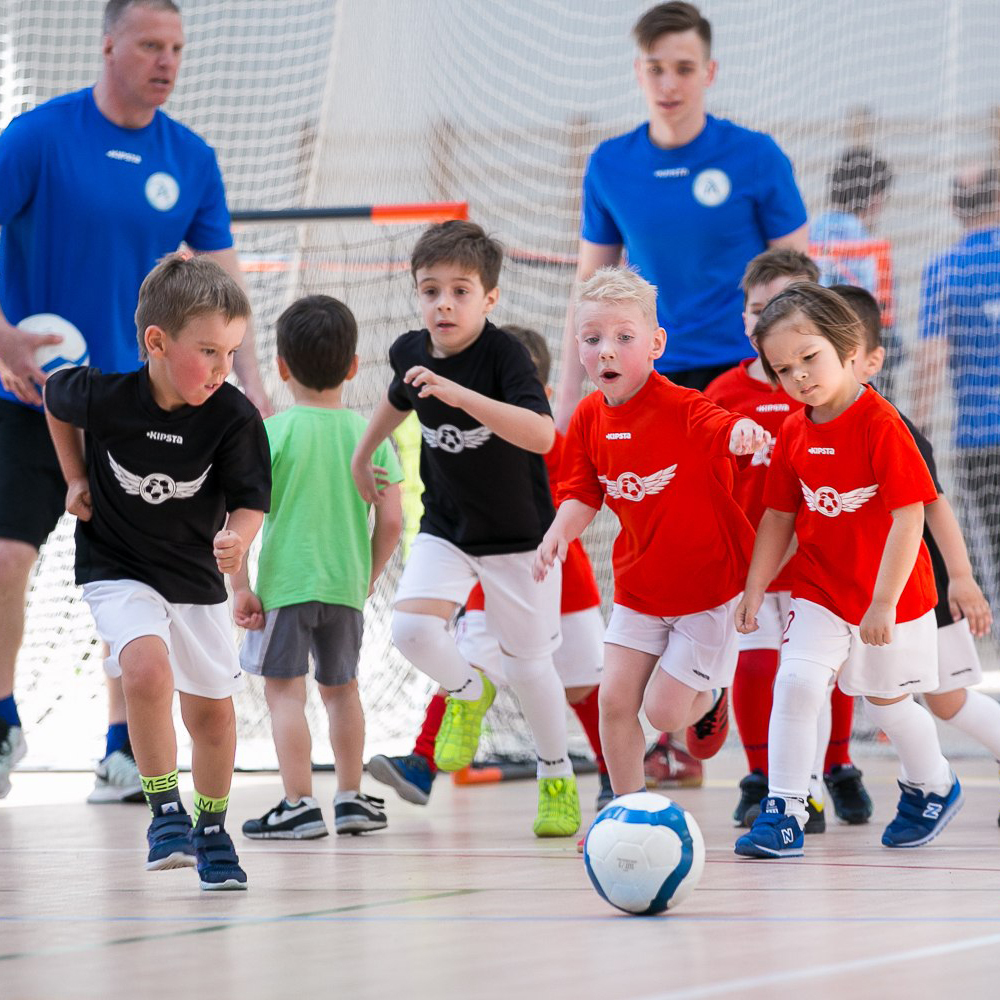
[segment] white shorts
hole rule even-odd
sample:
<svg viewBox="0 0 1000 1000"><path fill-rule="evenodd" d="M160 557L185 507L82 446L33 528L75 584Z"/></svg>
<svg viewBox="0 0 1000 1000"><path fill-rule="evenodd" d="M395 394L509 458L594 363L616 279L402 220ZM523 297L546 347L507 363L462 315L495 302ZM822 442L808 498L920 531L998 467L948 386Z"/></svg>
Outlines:
<svg viewBox="0 0 1000 1000"><path fill-rule="evenodd" d="M939 686L932 693L944 693L965 688L980 683L982 679L982 668L974 640L967 620L963 618L958 621L937 629L938 667Z"/></svg>
<svg viewBox="0 0 1000 1000"><path fill-rule="evenodd" d="M748 634L737 633L740 652L755 650L777 650L781 648L783 635L787 621L791 597L788 591L766 593L762 604L757 614L758 630Z"/></svg>
<svg viewBox="0 0 1000 1000"><path fill-rule="evenodd" d="M894 625L892 642L885 646L866 645L861 641L859 626L849 624L827 609L813 602L792 597L784 644L781 651L782 663L798 659L826 666L838 677L838 685L845 694L891 698L914 692L933 691L938 684L936 621L933 609L917 620Z"/></svg>
<svg viewBox="0 0 1000 1000"><path fill-rule="evenodd" d="M110 656L105 662L106 672L113 677L121 676L120 653L127 644L141 637L154 636L161 638L167 647L176 690L192 695L213 699L228 698L244 686L234 636L234 628L227 603L212 605L172 604L146 584L132 580L112 580L84 584L83 597L90 607L99 635L110 647Z"/></svg>
<svg viewBox="0 0 1000 1000"><path fill-rule="evenodd" d="M660 657L660 668L696 691L731 686L737 663L738 644L735 626L735 610L739 600L738 595L724 604L703 612L667 618L651 616L614 604L604 642L642 651Z"/></svg>
<svg viewBox="0 0 1000 1000"><path fill-rule="evenodd" d="M544 657L554 653L560 643L561 564L557 561L542 582L534 582L531 571L535 551L477 557L466 554L446 540L420 532L415 539L398 585L394 601L396 606L405 601L425 599L449 601L463 606L476 580L482 584L485 601L486 629L509 655L526 658Z"/></svg>
<svg viewBox="0 0 1000 1000"><path fill-rule="evenodd" d="M561 616L562 643L553 655L556 670L564 688L593 686L599 684L603 669L604 622L598 606ZM456 631L456 642L461 653L470 663L481 668L499 686L507 683L498 642L487 630L484 611L479 610L467 611L459 621Z"/></svg>

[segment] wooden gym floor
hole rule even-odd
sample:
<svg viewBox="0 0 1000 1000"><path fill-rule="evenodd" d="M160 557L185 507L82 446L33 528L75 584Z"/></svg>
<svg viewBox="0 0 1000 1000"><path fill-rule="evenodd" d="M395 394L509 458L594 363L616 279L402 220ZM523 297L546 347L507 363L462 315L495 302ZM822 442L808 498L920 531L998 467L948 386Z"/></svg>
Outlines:
<svg viewBox="0 0 1000 1000"><path fill-rule="evenodd" d="M147 812L143 806L88 806L89 774L14 773L11 796L0 804L0 997L4 1000L240 998L536 998L810 998L995 997L1000 994L1000 786L995 765L983 759L955 761L967 795L965 809L934 844L913 851L888 851L878 842L896 800L894 765L884 755L859 759L877 807L873 824L853 828L832 824L823 836L808 838L806 858L778 862L749 862L733 856L734 831L729 821L743 758L728 749L713 762L704 788L672 793L701 823L708 849L704 878L692 898L675 912L656 918L633 918L609 908L591 888L573 840L538 841L531 835L535 789L530 781L461 789L439 778L428 808L403 803L386 788L390 830L371 835L294 843L235 841L250 879L246 893L201 893L192 869L146 874L142 865ZM237 775L230 814L232 831L276 802L281 790L275 775ZM330 823L334 778L321 773L315 784ZM586 821L591 819L596 777L581 778Z"/></svg>

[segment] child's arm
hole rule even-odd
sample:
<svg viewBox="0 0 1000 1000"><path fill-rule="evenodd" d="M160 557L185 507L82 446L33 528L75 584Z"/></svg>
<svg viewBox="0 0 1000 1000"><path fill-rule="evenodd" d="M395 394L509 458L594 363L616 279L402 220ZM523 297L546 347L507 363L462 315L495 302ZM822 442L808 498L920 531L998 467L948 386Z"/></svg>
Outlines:
<svg viewBox="0 0 1000 1000"><path fill-rule="evenodd" d="M371 540L372 558L369 597L374 590L375 584L384 569L397 545L402 532L403 522L401 491L398 482L387 486L382 490L380 502L375 506L374 527Z"/></svg>
<svg viewBox="0 0 1000 1000"><path fill-rule="evenodd" d="M378 504L386 485L385 481L376 477L376 471L371 464L371 460L377 447L403 422L409 412L399 410L392 405L386 396L378 405L364 433L356 446L351 462L351 473L359 493L367 504ZM377 471L384 474L383 469Z"/></svg>
<svg viewBox="0 0 1000 1000"><path fill-rule="evenodd" d="M924 504L917 502L890 511L893 521L886 539L873 591L871 603L860 623L860 637L864 643L877 646L890 644L892 637L892 630L895 623L896 606L917 559L924 523Z"/></svg>
<svg viewBox="0 0 1000 1000"><path fill-rule="evenodd" d="M46 408L46 420L62 473L67 484L67 492L65 506L67 511L84 521L90 520L92 513L92 506L81 432L74 425L58 419Z"/></svg>
<svg viewBox="0 0 1000 1000"><path fill-rule="evenodd" d="M264 516L263 511L240 508L229 513L225 527L214 537L213 550L220 572L227 574L234 574L241 568L244 556L262 524Z"/></svg>
<svg viewBox="0 0 1000 1000"><path fill-rule="evenodd" d="M545 455L553 446L555 439L555 427L551 416L533 411L523 407L499 401L473 391L434 373L422 366L415 366L407 371L403 381L420 389L419 397L435 397L448 405L462 409L500 437L519 448Z"/></svg>
<svg viewBox="0 0 1000 1000"><path fill-rule="evenodd" d="M786 559L790 544L794 536L795 514L768 508L763 514L757 533L746 585L736 611L736 629L746 635L758 629L756 614L762 603L767 589Z"/></svg>
<svg viewBox="0 0 1000 1000"><path fill-rule="evenodd" d="M734 425L730 437L729 450L735 455L748 455L756 452L771 442L771 434L750 418L743 418Z"/></svg>
<svg viewBox="0 0 1000 1000"><path fill-rule="evenodd" d="M248 630L261 630L264 626L264 611L261 600L252 590L250 585L248 568L245 559L239 569L231 575L231 581L234 593L234 620L236 625Z"/></svg>
<svg viewBox="0 0 1000 1000"><path fill-rule="evenodd" d="M578 500L568 499L560 504L555 518L538 547L532 567L533 576L536 581L542 581L557 558L561 561L565 560L569 545L578 538L595 517L599 511Z"/></svg>
<svg viewBox="0 0 1000 1000"><path fill-rule="evenodd" d="M926 522L944 560L949 577L948 598L952 616L956 622L963 616L967 619L973 635L982 636L988 633L992 624L991 609L973 575L967 548L955 515L946 497L939 495L939 499L925 508Z"/></svg>

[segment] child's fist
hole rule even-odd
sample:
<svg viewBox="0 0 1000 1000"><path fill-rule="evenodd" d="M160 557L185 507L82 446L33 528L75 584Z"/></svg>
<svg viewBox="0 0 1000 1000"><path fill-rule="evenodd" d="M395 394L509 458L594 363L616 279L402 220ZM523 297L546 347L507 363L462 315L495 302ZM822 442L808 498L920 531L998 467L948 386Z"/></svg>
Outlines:
<svg viewBox="0 0 1000 1000"><path fill-rule="evenodd" d="M232 574L240 570L245 549L243 541L239 534L231 530L223 529L215 536L213 544L213 553L216 559L219 570L225 574Z"/></svg>

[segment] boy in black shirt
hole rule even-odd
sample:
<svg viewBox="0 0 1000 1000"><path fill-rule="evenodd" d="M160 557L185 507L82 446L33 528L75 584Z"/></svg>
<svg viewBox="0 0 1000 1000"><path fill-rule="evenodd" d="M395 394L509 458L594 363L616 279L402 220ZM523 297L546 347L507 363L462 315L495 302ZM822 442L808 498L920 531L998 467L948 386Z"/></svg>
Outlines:
<svg viewBox="0 0 1000 1000"><path fill-rule="evenodd" d="M246 889L246 878L224 825L235 755L235 719L231 696L241 682L222 573L236 573L270 503L270 462L265 432L257 409L226 381L246 329L251 307L240 287L210 258L170 256L162 261L142 283L136 317L140 355L148 363L136 373L104 375L92 367L54 373L44 387L48 424L67 485L66 509L79 518L76 533L76 579L93 613L100 637L110 645L109 672L122 676L134 752L153 818L148 831L148 870L197 866L202 889ZM193 742L194 827L179 798L172 706L173 689L179 690L182 716ZM77 428L84 429L84 451Z"/></svg>
<svg viewBox="0 0 1000 1000"><path fill-rule="evenodd" d="M394 378L353 455L352 473L361 495L371 504L379 501L371 460L376 446L415 409L423 435L420 464L425 511L396 595L392 625L394 642L407 658L450 693L435 748L435 763L440 770L455 771L471 763L477 747L483 718L496 693L492 681L464 659L446 628L478 578L485 592L486 628L500 643L506 676L533 731L538 756L539 806L533 832L538 836L571 836L581 824L577 789L566 747L565 704L551 656L561 640L559 621L560 576L537 584L530 575L533 552L554 516L543 455L552 447L555 432L546 395L525 347L486 319L497 302L502 249L474 223L455 221L429 227L417 242L410 262L425 328L401 335L389 349Z"/></svg>

